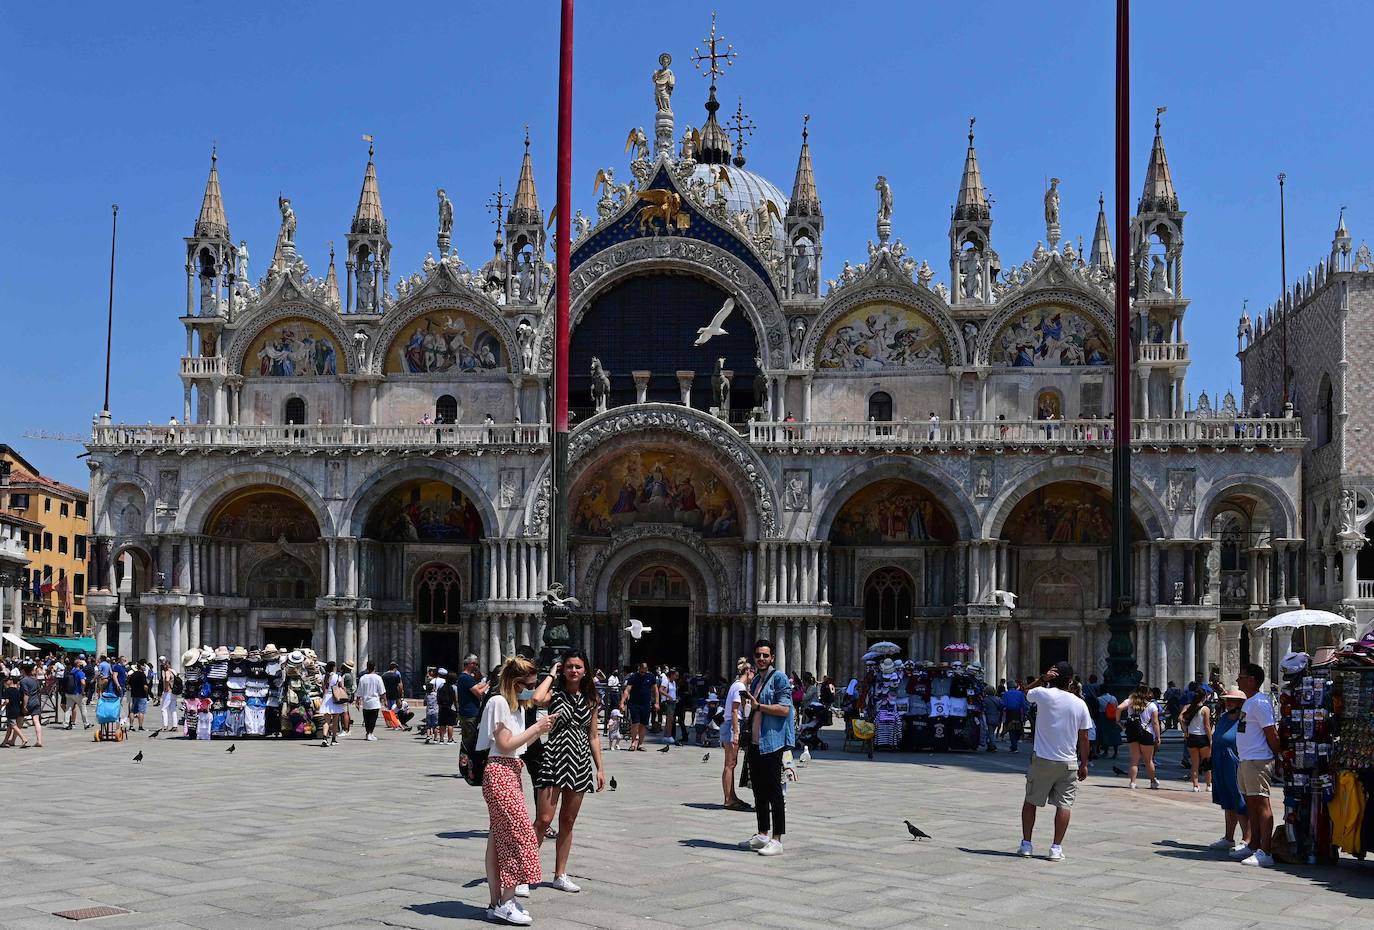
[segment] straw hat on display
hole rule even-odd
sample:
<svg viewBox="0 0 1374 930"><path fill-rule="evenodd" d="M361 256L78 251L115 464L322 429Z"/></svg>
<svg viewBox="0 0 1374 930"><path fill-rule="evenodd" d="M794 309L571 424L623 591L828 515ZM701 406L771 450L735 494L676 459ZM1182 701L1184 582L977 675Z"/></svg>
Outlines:
<svg viewBox="0 0 1374 930"><path fill-rule="evenodd" d="M181 656L181 663L183 667L189 667L197 663L200 659L201 653L198 649L193 648L188 650Z"/></svg>

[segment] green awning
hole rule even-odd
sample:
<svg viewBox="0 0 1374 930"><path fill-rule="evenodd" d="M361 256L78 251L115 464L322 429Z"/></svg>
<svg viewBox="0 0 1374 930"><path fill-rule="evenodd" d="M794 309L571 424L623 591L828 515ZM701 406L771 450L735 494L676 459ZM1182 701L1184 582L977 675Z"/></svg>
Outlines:
<svg viewBox="0 0 1374 930"><path fill-rule="evenodd" d="M41 645L46 644L54 646L66 652L94 654L96 650L96 639L92 637L71 638L49 637L29 637L30 642Z"/></svg>

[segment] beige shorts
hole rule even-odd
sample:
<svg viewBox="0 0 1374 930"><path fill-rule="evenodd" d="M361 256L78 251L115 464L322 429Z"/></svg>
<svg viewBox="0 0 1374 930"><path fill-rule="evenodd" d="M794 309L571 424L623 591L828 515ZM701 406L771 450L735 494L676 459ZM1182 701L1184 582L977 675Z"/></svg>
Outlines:
<svg viewBox="0 0 1374 930"><path fill-rule="evenodd" d="M1078 781L1076 764L1049 760L1033 755L1026 776L1025 802L1037 807L1043 807L1048 803L1057 808L1070 809L1075 799Z"/></svg>
<svg viewBox="0 0 1374 930"><path fill-rule="evenodd" d="M1243 797L1262 796L1266 797L1270 796L1272 777L1272 760L1241 760L1238 766L1238 785Z"/></svg>

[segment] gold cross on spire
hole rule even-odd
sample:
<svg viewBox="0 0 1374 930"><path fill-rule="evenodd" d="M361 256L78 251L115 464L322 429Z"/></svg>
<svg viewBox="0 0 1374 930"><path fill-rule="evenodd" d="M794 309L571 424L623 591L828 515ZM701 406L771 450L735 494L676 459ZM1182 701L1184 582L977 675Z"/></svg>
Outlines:
<svg viewBox="0 0 1374 930"><path fill-rule="evenodd" d="M491 195L491 199L484 205L489 209L494 209L495 213L494 220L494 224L499 239L505 204L502 182L502 178L498 178L498 190Z"/></svg>
<svg viewBox="0 0 1374 930"><path fill-rule="evenodd" d="M716 83L716 78L725 72L725 68L732 66L737 54L731 45L725 42L725 37L716 33L716 14L713 10L710 34L703 40L707 45L707 52L703 53L699 47L695 48L691 60L695 66L710 78L712 88ZM709 62L708 66L703 69L703 62ZM724 50L719 49L723 44Z"/></svg>
<svg viewBox="0 0 1374 930"><path fill-rule="evenodd" d="M736 113L726 122L726 127L736 135L736 164L742 166L744 162L743 152L746 145L745 136L752 135L753 131L757 128L749 116L742 111L742 97L738 97Z"/></svg>

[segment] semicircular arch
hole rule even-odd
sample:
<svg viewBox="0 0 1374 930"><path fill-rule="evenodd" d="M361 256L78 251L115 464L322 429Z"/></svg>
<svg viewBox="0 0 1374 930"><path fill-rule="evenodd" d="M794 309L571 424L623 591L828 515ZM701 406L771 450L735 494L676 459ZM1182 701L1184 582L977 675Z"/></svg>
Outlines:
<svg viewBox="0 0 1374 930"><path fill-rule="evenodd" d="M205 479L186 496L191 506L179 510L174 528L175 533L208 534L208 518L229 495L257 486L286 493L298 499L313 515L321 537L336 535L335 522L328 506L310 482L286 467L256 460L234 465Z"/></svg>
<svg viewBox="0 0 1374 930"><path fill-rule="evenodd" d="M902 479L934 492L953 522L957 539L972 539L979 522L978 512L962 484L947 474L931 467L912 456L884 455L865 459L849 468L826 487L819 496L808 538L821 540L829 538L835 519L846 504L863 489L883 480Z"/></svg>
<svg viewBox="0 0 1374 930"><path fill-rule="evenodd" d="M1272 534L1280 538L1295 535L1298 522L1298 515L1292 501L1278 484L1260 475L1232 475L1221 479L1210 486L1196 510L1199 523L1197 536L1205 535L1212 519L1230 497L1249 496L1264 504L1272 518L1277 518L1270 527Z"/></svg>
<svg viewBox="0 0 1374 930"><path fill-rule="evenodd" d="M223 354L229 361L232 373L248 377L259 376L262 360L250 359L250 349L274 326L294 320L304 320L334 339L335 375L360 370L353 342L348 336L338 315L308 304L291 303L277 306L253 316L246 325L236 332Z"/></svg>
<svg viewBox="0 0 1374 930"><path fill-rule="evenodd" d="M824 341L837 326L857 311L880 305L886 305L910 312L932 325L938 334L944 357L938 368L960 364L967 352L962 336L937 295L925 288L884 284L845 289L826 303L804 338L800 357L818 369Z"/></svg>
<svg viewBox="0 0 1374 930"><path fill-rule="evenodd" d="M584 590L589 592L593 609L602 613L616 610L622 601L629 582L643 570L658 565L671 567L688 578L694 589L694 601L705 605L705 613L712 614L733 609L728 577L723 565L698 539L694 541L685 532L627 536L620 540L614 539L591 560L584 575Z"/></svg>
<svg viewBox="0 0 1374 930"><path fill-rule="evenodd" d="M982 524L982 539L1000 539L1007 519L1022 500L1035 491L1059 482L1080 482L1092 485L1110 494L1111 480L1110 465L1093 459L1057 457L1046 463L1027 466L1005 480L1000 491L985 512ZM1168 538L1171 519L1168 512L1152 489L1133 475L1131 489L1132 511L1148 538Z"/></svg>
<svg viewBox="0 0 1374 930"><path fill-rule="evenodd" d="M429 461L402 460L383 467L361 483L343 509L339 524L351 536L363 538L371 511L387 494L409 481L436 481L446 483L460 491L476 510L481 520L484 535L497 535L502 531L499 519L487 496L481 492L482 484L464 468L447 460Z"/></svg>
<svg viewBox="0 0 1374 930"><path fill-rule="evenodd" d="M1098 337L1104 341L1106 364L1110 364L1112 341L1114 337L1114 323L1109 308L1088 293L1074 288L1053 287L1049 288L1035 288L1017 293L1007 304L998 308L980 332L974 353L973 364L990 365L1002 334L1029 314L1039 309L1052 307L1065 308L1082 316L1092 326L1099 330ZM1090 356L1088 349L1084 347L1085 360Z"/></svg>
<svg viewBox="0 0 1374 930"><path fill-rule="evenodd" d="M457 312L471 317L487 328L497 341L504 357L498 360L499 364L484 370L503 372L518 371L520 352L516 335L498 306L483 295L469 292L455 292L427 296L399 303L384 319L374 344L369 349L366 365L366 373L384 373L389 357L407 329L423 319L446 310ZM479 337L474 335L474 344Z"/></svg>
<svg viewBox="0 0 1374 930"><path fill-rule="evenodd" d="M596 298L626 278L648 273L685 273L698 276L718 286L736 300L736 311L747 317L757 336L758 349L766 369L787 367L789 346L786 317L771 288L759 275L736 256L710 243L680 236L636 239L612 245L582 261L571 277L570 331L575 329ZM540 326L536 356L540 370L548 371L553 363L553 313L545 312Z"/></svg>

